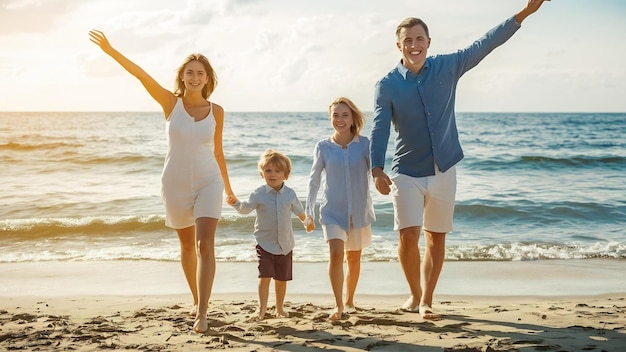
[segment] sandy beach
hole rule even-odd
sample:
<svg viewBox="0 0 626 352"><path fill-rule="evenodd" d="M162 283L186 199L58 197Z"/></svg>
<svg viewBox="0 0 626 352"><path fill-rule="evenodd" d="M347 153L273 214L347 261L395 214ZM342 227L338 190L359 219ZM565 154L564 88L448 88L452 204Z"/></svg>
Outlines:
<svg viewBox="0 0 626 352"><path fill-rule="evenodd" d="M209 310L210 331L202 335L192 332L193 319L187 314L192 305L177 263L151 262L84 262L0 263L0 350L63 350L86 351L117 349L135 351L191 351L211 349L227 349L233 351L607 351L624 351L626 347L626 291L623 276L624 263L617 261L548 262L521 262L445 263L440 294L435 297L434 309L444 316L438 321L425 321L417 314L398 310L407 296L397 263L365 263L357 298L357 311L338 321L327 320L333 304L323 263L295 263L294 273L299 273L288 286L286 307L291 317L256 321L256 272L254 263L218 263L218 272ZM563 293L559 287L570 289L570 293ZM528 294L528 288L535 289L535 294ZM525 281L526 287L515 287Z"/></svg>

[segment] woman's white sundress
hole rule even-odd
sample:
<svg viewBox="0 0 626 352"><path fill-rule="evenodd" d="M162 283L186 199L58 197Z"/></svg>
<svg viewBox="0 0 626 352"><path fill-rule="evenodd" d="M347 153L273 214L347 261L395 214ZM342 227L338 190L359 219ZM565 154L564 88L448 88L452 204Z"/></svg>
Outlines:
<svg viewBox="0 0 626 352"><path fill-rule="evenodd" d="M162 197L166 212L166 226L176 229L186 228L195 224L195 220L201 217L220 218L222 209L224 185L214 154L214 136L216 124L212 105L209 113L204 119L197 121L185 111L182 98L179 98L166 123L166 130L168 138L168 147L161 179L162 183Z"/></svg>

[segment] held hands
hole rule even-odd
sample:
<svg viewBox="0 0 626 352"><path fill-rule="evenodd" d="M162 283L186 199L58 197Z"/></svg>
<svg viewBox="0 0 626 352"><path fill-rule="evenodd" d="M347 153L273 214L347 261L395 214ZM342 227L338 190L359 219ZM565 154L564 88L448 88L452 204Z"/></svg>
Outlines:
<svg viewBox="0 0 626 352"><path fill-rule="evenodd" d="M229 195L226 197L226 201L228 205L234 206L237 202L238 200L236 196L234 195Z"/></svg>
<svg viewBox="0 0 626 352"><path fill-rule="evenodd" d="M307 216L303 223L305 228L306 232L309 233L313 232L315 228L315 223L312 217L311 216Z"/></svg>
<svg viewBox="0 0 626 352"><path fill-rule="evenodd" d="M377 167L372 170L372 175L376 189L383 195L387 195L391 192L390 186L392 183L389 177L384 172L381 167Z"/></svg>

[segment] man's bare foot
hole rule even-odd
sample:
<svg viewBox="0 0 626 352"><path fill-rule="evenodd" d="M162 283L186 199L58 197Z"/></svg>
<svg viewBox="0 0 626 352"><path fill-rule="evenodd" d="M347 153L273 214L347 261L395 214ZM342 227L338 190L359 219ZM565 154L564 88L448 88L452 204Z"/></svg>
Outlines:
<svg viewBox="0 0 626 352"><path fill-rule="evenodd" d="M208 329L208 322L206 317L196 317L193 327L193 330L198 333L203 333L207 331Z"/></svg>

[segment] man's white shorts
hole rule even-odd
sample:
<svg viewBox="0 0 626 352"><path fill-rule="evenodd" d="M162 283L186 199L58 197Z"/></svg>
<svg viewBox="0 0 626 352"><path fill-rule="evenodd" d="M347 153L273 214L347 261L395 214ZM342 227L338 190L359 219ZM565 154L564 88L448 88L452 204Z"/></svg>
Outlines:
<svg viewBox="0 0 626 352"><path fill-rule="evenodd" d="M394 230L400 230L408 227L419 226L430 232L447 233L453 231L453 218L457 180L456 179L456 170L454 166L442 173L436 165L434 176L420 177L413 177L401 174L391 175L391 193L393 197L394 213Z"/></svg>

